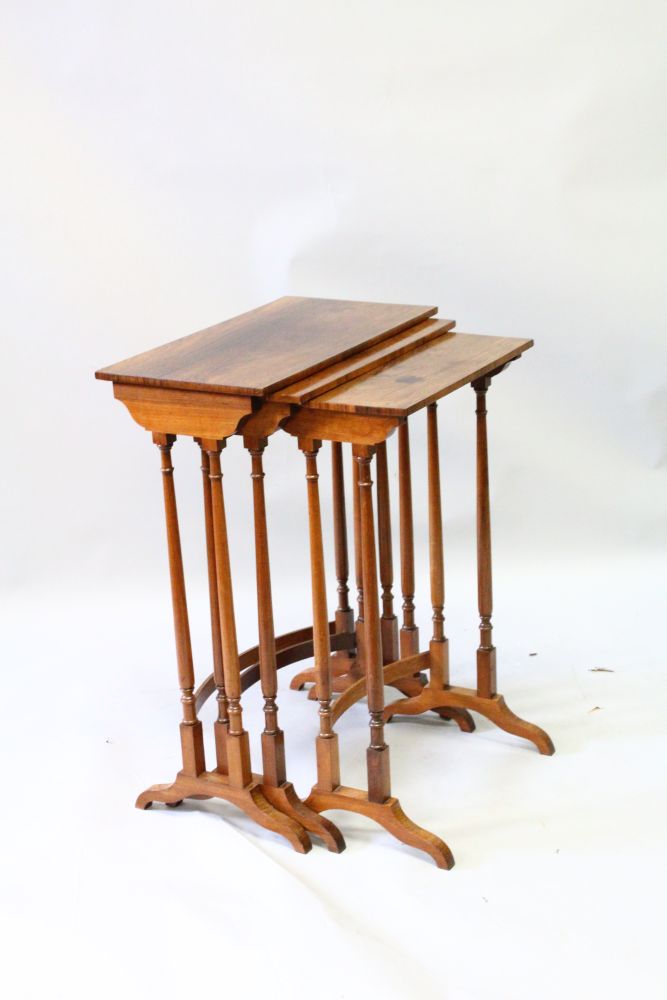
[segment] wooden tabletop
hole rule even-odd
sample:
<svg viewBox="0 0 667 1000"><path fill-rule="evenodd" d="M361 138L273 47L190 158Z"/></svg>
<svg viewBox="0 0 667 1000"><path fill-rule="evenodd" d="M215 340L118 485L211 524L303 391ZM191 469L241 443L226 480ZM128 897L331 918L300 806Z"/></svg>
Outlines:
<svg viewBox="0 0 667 1000"><path fill-rule="evenodd" d="M263 396L352 355L424 320L437 312L437 307L388 304L312 298L284 297L257 309L95 372L96 377L120 383Z"/></svg>
<svg viewBox="0 0 667 1000"><path fill-rule="evenodd" d="M382 416L405 416L468 383L502 367L519 356L533 345L533 340L497 337L453 332L449 332L385 366L353 379L312 399L308 405L312 409Z"/></svg>
<svg viewBox="0 0 667 1000"><path fill-rule="evenodd" d="M298 406L314 411L401 418L471 381L499 369L532 346L532 340L453 332L454 320L432 319L437 307L387 304L325 299L284 297L250 312L96 372L96 377L116 382L115 394L152 393L150 399L141 397L146 406L164 403L173 390L188 390L177 394L183 407L204 405L216 412L224 405L241 404L248 408L248 397L260 397L275 404Z"/></svg>

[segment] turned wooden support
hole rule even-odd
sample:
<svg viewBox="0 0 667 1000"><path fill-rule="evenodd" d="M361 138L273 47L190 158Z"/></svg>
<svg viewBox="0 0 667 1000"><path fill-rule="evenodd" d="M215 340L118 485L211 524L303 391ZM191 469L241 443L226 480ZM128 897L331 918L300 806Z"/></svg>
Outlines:
<svg viewBox="0 0 667 1000"><path fill-rule="evenodd" d="M354 628L354 614L349 604L349 588L348 584L349 566L345 498L345 490L342 451L342 443L333 441L331 446L333 495L333 522L338 604L335 615L336 631L346 633L352 632Z"/></svg>
<svg viewBox="0 0 667 1000"><path fill-rule="evenodd" d="M263 453L267 443L265 438L245 438L244 443L251 457L251 474L253 494L259 647L259 663L260 681L264 704L265 723L261 738L264 780L265 784L277 787L286 781L286 771L284 734L278 725L276 649L273 614L264 483Z"/></svg>
<svg viewBox="0 0 667 1000"><path fill-rule="evenodd" d="M367 752L368 800L377 803L383 803L391 794L390 781L389 748L384 741L384 689L381 630L379 608L375 534L373 510L372 483L370 468L374 447L361 445L353 447L353 453L358 466L361 530L363 535L362 556L363 563L365 664L370 722L370 742Z"/></svg>
<svg viewBox="0 0 667 1000"><path fill-rule="evenodd" d="M176 435L153 433L153 440L160 450L172 599L178 673L183 715L180 725L180 732L184 775L196 776L205 771L205 763L203 737L201 722L197 718L194 691L195 683L178 518L174 484L171 451Z"/></svg>
<svg viewBox="0 0 667 1000"><path fill-rule="evenodd" d="M491 382L489 376L473 381L472 386L476 394L476 497L478 596L480 643L477 652L477 692L480 697L489 698L496 696L496 652L492 639L492 576L490 511L486 409L486 394Z"/></svg>
<svg viewBox="0 0 667 1000"><path fill-rule="evenodd" d="M383 663L393 662L399 658L398 621L394 612L393 583L393 562L391 528L391 516L386 441L377 444L376 457L377 479L377 506L379 562L382 591L382 605L381 628Z"/></svg>
<svg viewBox="0 0 667 1000"><path fill-rule="evenodd" d="M355 627L357 642L357 662L360 668L364 665L364 608L362 538L359 491L358 482L358 471L356 462L353 457L352 476L353 510L355 565L355 579L357 594L357 618Z"/></svg>
<svg viewBox="0 0 667 1000"><path fill-rule="evenodd" d="M400 632L400 658L416 655L419 651L419 635L415 620L414 592L415 588L414 577L414 547L410 447L408 423L406 419L398 428L399 480L399 510L400 534L401 577L403 621Z"/></svg>
<svg viewBox="0 0 667 1000"><path fill-rule="evenodd" d="M444 631L444 613L445 591L441 491L437 413L437 404L434 402L427 407L428 494L429 520L429 549L432 620L433 629L430 644L431 661L430 682L432 687L442 688L443 684L449 683L448 641Z"/></svg>
<svg viewBox="0 0 667 1000"><path fill-rule="evenodd" d="M217 591L220 621L225 689L227 698L229 721L227 736L227 753L229 782L232 787L244 789L252 780L248 734L243 729L241 701L241 682L234 609L232 583L220 457L221 451L225 444L225 440L202 440L202 446L208 454L211 488Z"/></svg>
<svg viewBox="0 0 667 1000"><path fill-rule="evenodd" d="M317 456L322 441L310 439L299 439L299 448L305 454L308 507L313 621L313 646L317 699L319 703L319 732L316 743L317 777L316 788L321 791L332 791L340 785L340 771L338 737L333 730L332 707L332 680L326 586L317 464Z"/></svg>
<svg viewBox="0 0 667 1000"><path fill-rule="evenodd" d="M227 701L225 689L219 607L218 603L211 485L209 456L199 442L201 454L201 466L204 503L208 580L213 662L213 674L217 695L217 718L214 724L214 729L216 756L216 769L219 773L226 774L228 769L227 754L227 736L229 723Z"/></svg>

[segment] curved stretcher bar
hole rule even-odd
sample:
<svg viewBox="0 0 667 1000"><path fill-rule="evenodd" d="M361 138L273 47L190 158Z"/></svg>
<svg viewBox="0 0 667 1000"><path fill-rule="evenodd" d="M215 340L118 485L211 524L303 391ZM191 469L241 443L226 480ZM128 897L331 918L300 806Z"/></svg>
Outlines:
<svg viewBox="0 0 667 1000"><path fill-rule="evenodd" d="M313 630L311 625L276 637L276 665L278 669L313 656ZM242 691L245 691L259 680L259 646L254 646L240 654L241 680ZM354 633L335 633L335 622L329 622L330 648L334 651L355 649L356 637ZM194 695L197 713L216 689L214 675L211 673L197 688Z"/></svg>

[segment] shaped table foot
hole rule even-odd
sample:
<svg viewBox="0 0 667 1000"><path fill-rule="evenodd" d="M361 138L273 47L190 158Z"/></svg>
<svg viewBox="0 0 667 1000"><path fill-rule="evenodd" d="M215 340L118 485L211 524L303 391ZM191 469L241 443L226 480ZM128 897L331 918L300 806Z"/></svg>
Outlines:
<svg viewBox="0 0 667 1000"><path fill-rule="evenodd" d="M475 690L451 686L437 689L427 686L417 696L399 700L387 706L384 713L384 718L387 722L395 715L417 715L434 708L463 709L477 712L487 718L504 731L523 738L533 743L542 755L552 755L555 751L553 742L546 732L536 725L520 718L511 711L501 695L485 698L478 696Z"/></svg>
<svg viewBox="0 0 667 1000"><path fill-rule="evenodd" d="M329 851L333 853L342 853L346 846L343 835L336 825L310 808L301 800L290 782L286 782L279 786L263 785L262 790L265 796L271 804L283 814L292 818L310 833L320 838L324 843Z"/></svg>
<svg viewBox="0 0 667 1000"><path fill-rule="evenodd" d="M454 721L462 732L471 733L475 731L475 723L473 717L466 709L461 708L445 707L436 705L426 707L421 711L430 711L436 714L445 721ZM423 674L416 676L394 681L392 685L406 696L405 701L412 701L418 699L425 689L425 680ZM391 722L391 715L384 721ZM402 700L393 704L403 704Z"/></svg>
<svg viewBox="0 0 667 1000"><path fill-rule="evenodd" d="M153 785L139 795L136 801L136 808L147 809L155 802L162 802L168 805L174 805L186 798L204 799L209 798L220 798L235 805L261 826L284 837L298 853L307 854L312 848L310 837L301 822L277 809L265 796L259 775L253 775L253 779L244 789L229 785L228 777L217 772L204 772L196 776L190 776L179 773L173 783Z"/></svg>
<svg viewBox="0 0 667 1000"><path fill-rule="evenodd" d="M351 676L354 680L360 675L359 671L355 672L356 658L344 652L331 654L331 669L333 681L333 690L345 690L347 679ZM309 668L298 673L292 678L289 685L291 690L302 690L307 683L316 683L316 673L314 668ZM314 699L316 690L314 687L308 694ZM336 687L336 682L342 678L343 683Z"/></svg>
<svg viewBox="0 0 667 1000"><path fill-rule="evenodd" d="M403 811L398 800L394 797L390 797L381 803L375 803L368 800L367 793L361 790L340 785L334 791L321 791L315 786L306 800L306 805L317 813L331 809L337 809L355 812L368 817L375 821L400 841L426 853L433 859L438 867L444 869L451 869L454 864L454 858L449 848L439 837L415 824Z"/></svg>

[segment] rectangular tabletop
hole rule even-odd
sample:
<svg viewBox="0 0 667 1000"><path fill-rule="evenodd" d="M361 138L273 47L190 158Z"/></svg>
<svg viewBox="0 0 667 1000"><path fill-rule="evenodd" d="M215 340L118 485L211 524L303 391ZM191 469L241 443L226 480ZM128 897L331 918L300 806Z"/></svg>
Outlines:
<svg viewBox="0 0 667 1000"><path fill-rule="evenodd" d="M95 374L99 378L127 384L262 396L346 358L426 319L437 312L437 307L387 304L311 298L283 297L260 308L100 370Z"/></svg>
<svg viewBox="0 0 667 1000"><path fill-rule="evenodd" d="M310 400L308 409L379 416L406 416L463 385L495 370L519 356L534 344L532 340L450 332L381 368L347 382Z"/></svg>

